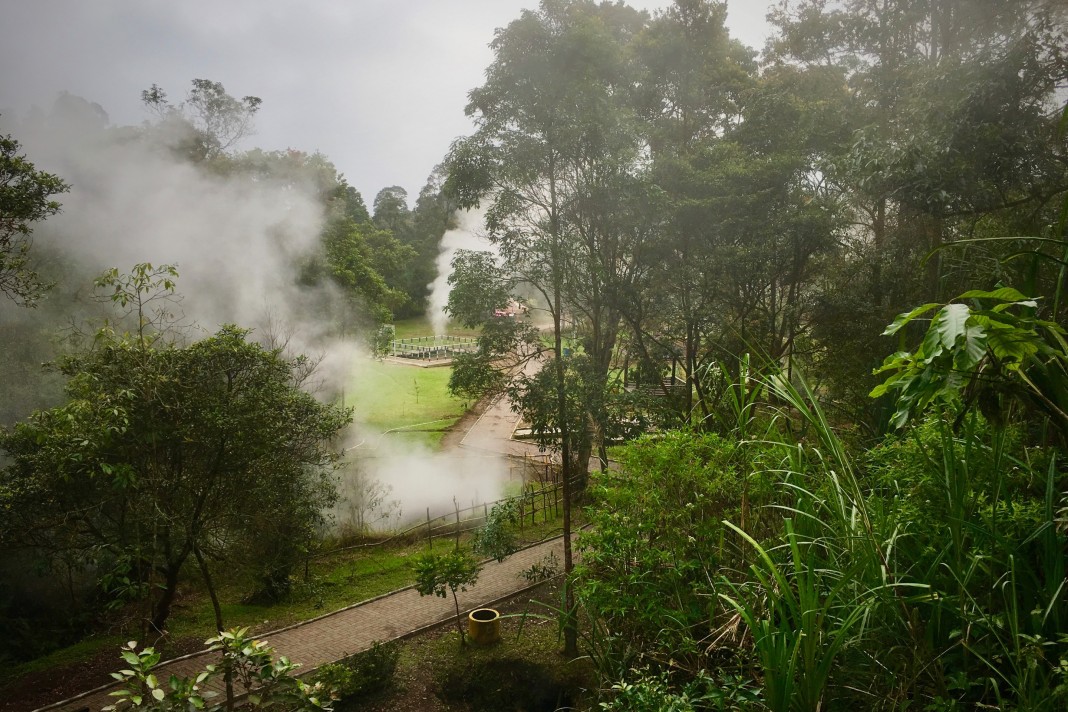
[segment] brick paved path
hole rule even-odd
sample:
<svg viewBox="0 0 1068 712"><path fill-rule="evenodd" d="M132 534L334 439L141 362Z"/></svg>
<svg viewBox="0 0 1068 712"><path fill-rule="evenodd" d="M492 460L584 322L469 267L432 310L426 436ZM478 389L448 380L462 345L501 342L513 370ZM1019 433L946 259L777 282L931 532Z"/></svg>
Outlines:
<svg viewBox="0 0 1068 712"><path fill-rule="evenodd" d="M369 648L374 641L384 642L408 635L452 619L456 615L452 598L422 597L411 587L334 612L307 622L255 637L268 641L279 654L303 665L300 672L307 672L317 667ZM464 613L474 608L491 605L530 587L520 574L552 552L562 561L562 538L556 538L519 551L501 563L493 561L486 564L476 585L458 597ZM51 712L73 712L86 709L96 712L115 700L107 694L116 687L109 687L87 693L81 697L56 703L39 709ZM210 663L213 656L203 652L162 664L156 671L161 681L171 674L190 677ZM217 677L215 690L222 692L222 682ZM116 650L116 668L121 664Z"/></svg>

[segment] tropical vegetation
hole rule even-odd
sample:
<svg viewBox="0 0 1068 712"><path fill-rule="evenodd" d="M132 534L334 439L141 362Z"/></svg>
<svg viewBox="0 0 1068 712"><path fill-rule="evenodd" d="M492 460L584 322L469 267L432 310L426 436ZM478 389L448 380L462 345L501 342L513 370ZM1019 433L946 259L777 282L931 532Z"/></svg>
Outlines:
<svg viewBox="0 0 1068 712"><path fill-rule="evenodd" d="M309 320L337 339L424 311L442 235L458 209L483 210L489 250L457 252L450 275L450 319L478 337L477 350L456 357L448 388L467 403L507 394L538 444L561 463L564 547L561 599L552 604L567 659L583 656L596 675L597 703L604 710L1059 710L1068 706L1068 297L1068 13L1061 3L936 0L785 0L770 13L774 32L760 53L729 36L725 1L677 0L653 16L618 2L544 0L496 33L484 83L468 95L474 132L455 141L411 210L405 189L393 185L376 195L372 211L323 155L234 149L261 103L200 79L177 105L156 85L142 96L157 118L134 130L99 129L98 141L150 142L193 170L250 185L310 186L323 216L312 248L288 253ZM28 390L47 395L0 435L7 459L0 473L0 565L68 573L66 595L84 611L144 605L146 625L163 630L178 583L195 570L213 592L212 566L242 560L256 568L254 596L270 602L291 596L296 565L315 543L336 492L330 476L350 411L309 395L313 362L233 324L197 338L170 315L177 268L143 263L99 276L94 328L54 350L41 327L21 320L1 348L22 365L47 352L54 370ZM64 179L36 170L6 136L0 198L23 211L0 235L0 268L13 269L7 301L49 309L44 293L78 274L37 270L25 235L57 212ZM475 583L481 565L457 544L454 551L416 556L411 575L422 595L452 596L461 642L459 591ZM515 547L513 511L501 504L473 540L476 553L501 560ZM154 653L128 645L131 689L164 690L148 680ZM6 583L0 602L10 618L31 592ZM339 686L362 686L356 666L327 670ZM580 509L591 527L573 540L572 521Z"/></svg>

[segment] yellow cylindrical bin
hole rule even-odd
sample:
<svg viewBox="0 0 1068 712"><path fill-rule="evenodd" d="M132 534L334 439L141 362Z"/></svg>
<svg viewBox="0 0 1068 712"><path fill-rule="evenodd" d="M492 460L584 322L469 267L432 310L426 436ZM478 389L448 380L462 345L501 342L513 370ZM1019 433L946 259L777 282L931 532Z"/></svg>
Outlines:
<svg viewBox="0 0 1068 712"><path fill-rule="evenodd" d="M500 638L500 615L497 610L486 608L481 608L470 611L468 619L468 631L470 639L475 643L481 645L486 645L498 642Z"/></svg>

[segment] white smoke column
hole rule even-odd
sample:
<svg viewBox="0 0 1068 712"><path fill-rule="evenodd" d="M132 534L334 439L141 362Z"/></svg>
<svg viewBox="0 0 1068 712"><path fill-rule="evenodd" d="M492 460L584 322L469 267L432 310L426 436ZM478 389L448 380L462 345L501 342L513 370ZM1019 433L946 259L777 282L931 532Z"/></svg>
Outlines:
<svg viewBox="0 0 1068 712"><path fill-rule="evenodd" d="M162 132L140 137L135 129L112 129L90 122L48 120L14 128L26 151L40 169L56 173L72 185L69 193L57 196L63 210L36 229L37 247L62 256L65 266L58 278L69 284L85 283L112 266L125 273L136 263L177 264L179 275L176 292L181 295L181 322L197 327L190 337L199 338L229 323L254 329L250 337L321 361L313 382L322 387L316 396L329 399L345 386L355 355L363 349L354 341L336 337L329 315L347 314L344 300L332 284L313 289L298 285L298 269L309 254L317 250L324 217L315 186L302 177L267 179L221 174L175 158ZM69 305L76 315L90 300L85 290L81 302Z"/></svg>
<svg viewBox="0 0 1068 712"><path fill-rule="evenodd" d="M430 286L431 290L428 301L428 314L435 335L445 334L449 316L444 312L451 289L447 281L452 273L452 260L458 250L488 250L493 248L484 234L484 224L485 212L481 209L464 211L456 211L455 216L457 226L444 234L437 262L437 277Z"/></svg>

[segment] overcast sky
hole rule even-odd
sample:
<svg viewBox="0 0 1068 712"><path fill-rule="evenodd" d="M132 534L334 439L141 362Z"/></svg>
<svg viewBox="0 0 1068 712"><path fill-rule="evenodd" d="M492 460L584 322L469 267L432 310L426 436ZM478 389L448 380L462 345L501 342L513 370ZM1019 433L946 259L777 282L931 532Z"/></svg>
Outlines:
<svg viewBox="0 0 1068 712"><path fill-rule="evenodd" d="M175 100L182 99L194 77L219 81L233 96L256 95L263 100L254 136L245 141L245 148L318 150L327 156L362 194L369 207L380 188L400 184L413 200L435 164L443 158L452 140L472 130L463 112L468 90L480 85L492 55L488 47L495 28L505 25L538 0L81 0L0 0L0 112L21 115L33 105L48 109L59 92L66 91L102 105L114 125L138 124L147 117L140 103L140 92L156 82ZM768 28L763 17L774 0L730 0L728 24L732 34L751 46L761 48ZM631 0L630 5L654 11L670 4L670 0Z"/></svg>

